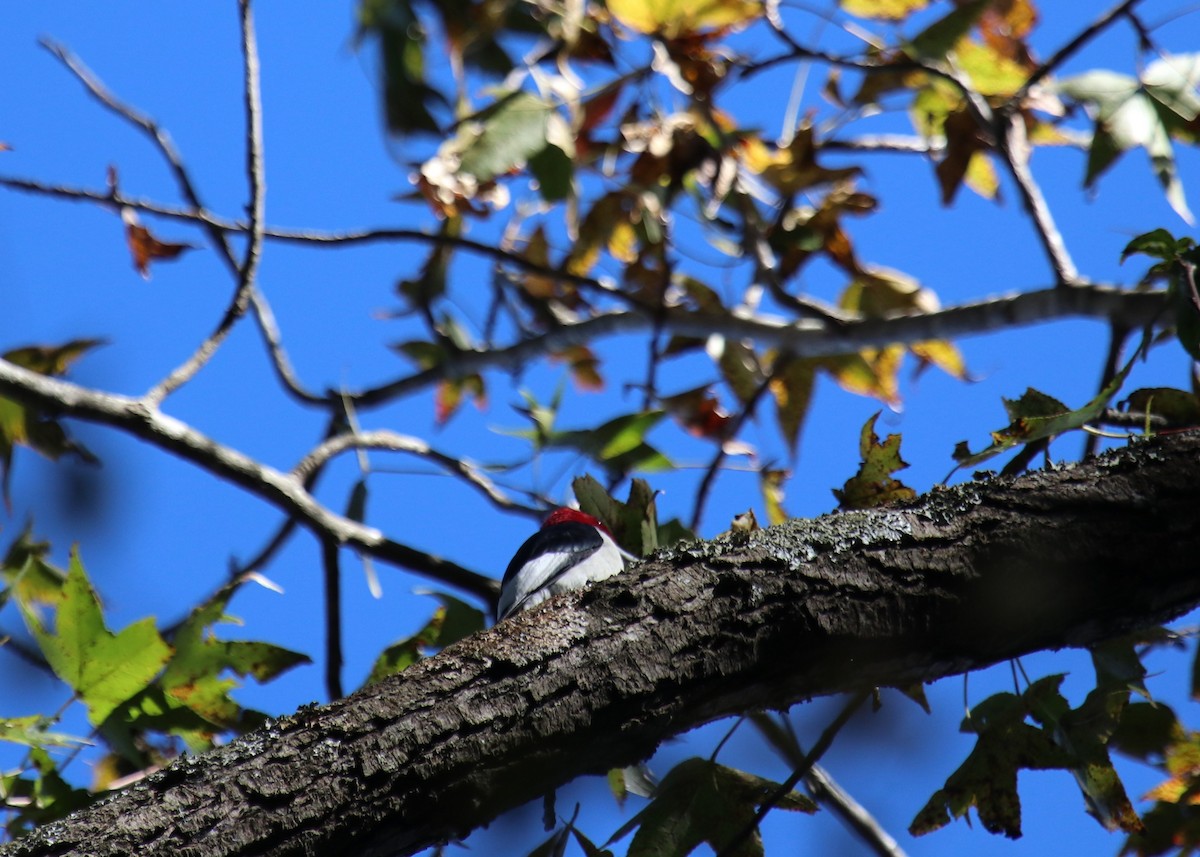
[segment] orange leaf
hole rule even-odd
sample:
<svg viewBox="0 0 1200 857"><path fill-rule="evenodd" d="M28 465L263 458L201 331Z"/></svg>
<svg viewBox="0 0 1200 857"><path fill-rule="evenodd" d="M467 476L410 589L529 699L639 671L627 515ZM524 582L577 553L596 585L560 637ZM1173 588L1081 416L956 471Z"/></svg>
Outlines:
<svg viewBox="0 0 1200 857"><path fill-rule="evenodd" d="M192 244L165 242L152 235L148 229L136 223L128 223L126 233L127 241L132 254L135 267L144 279L150 279L149 267L150 261L173 259L186 250L195 249Z"/></svg>

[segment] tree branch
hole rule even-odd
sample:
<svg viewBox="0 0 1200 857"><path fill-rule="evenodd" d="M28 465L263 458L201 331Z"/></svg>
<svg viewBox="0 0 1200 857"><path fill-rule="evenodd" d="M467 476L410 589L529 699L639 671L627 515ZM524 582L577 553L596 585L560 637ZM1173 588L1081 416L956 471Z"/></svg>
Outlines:
<svg viewBox="0 0 1200 857"><path fill-rule="evenodd" d="M246 118L245 146L250 198L247 208L249 239L244 259L235 265L237 282L231 302L214 330L197 348L189 358L146 394L145 401L156 408L169 395L188 382L207 364L249 306L256 287L255 280L261 255L265 222L265 184L262 145L260 74L254 25L249 0L239 0L239 17L241 28L244 75L243 100ZM178 172L186 181L185 187L192 187L186 171L180 166ZM222 235L221 242L229 253L227 242Z"/></svg>
<svg viewBox="0 0 1200 857"><path fill-rule="evenodd" d="M754 339L760 345L786 348L799 358L852 353L863 348L918 342L930 339L949 339L1070 317L1093 318L1139 327L1154 324L1166 308L1165 292L1125 290L1112 286L1089 284L1066 290L1054 288L994 297L926 313L854 320L831 326L816 320L795 321L762 315L716 315L671 308L661 321L668 332L705 337L713 334ZM571 324L564 324L504 348L457 352L449 361L352 396L355 406L366 407L381 404L446 378L460 377L491 368L519 369L540 354L611 335L641 331L653 326L655 320L636 312L615 309Z"/></svg>
<svg viewBox="0 0 1200 857"><path fill-rule="evenodd" d="M540 519L546 513L546 509L519 503L506 495L472 461L436 450L426 441L418 437L406 435L388 430L365 432L346 432L330 438L308 453L293 469L293 474L302 478L320 467L334 456L351 449L374 449L408 453L431 461L461 477L482 493L498 508L509 511L517 511Z"/></svg>
<svg viewBox="0 0 1200 857"><path fill-rule="evenodd" d="M197 759L185 759L98 805L41 828L0 851L7 857L87 852L91 855L406 854L456 837L574 777L641 760L670 735L735 712L784 706L817 695L936 679L1042 649L1087 645L1178 616L1200 602L1195 558L1200 552L1200 432L1140 443L1087 463L937 491L906 507L825 516L710 542L680 545L585 592L568 593L461 642L399 674L323 708L308 708Z"/></svg>
<svg viewBox="0 0 1200 857"><path fill-rule="evenodd" d="M497 581L444 559L390 540L379 531L332 512L306 491L300 477L283 473L232 448L216 442L189 425L154 408L145 401L109 393L100 393L68 382L34 373L0 359L0 394L25 402L47 411L112 426L203 467L207 471L240 486L302 521L306 526L343 544L471 593L491 605L498 591Z"/></svg>

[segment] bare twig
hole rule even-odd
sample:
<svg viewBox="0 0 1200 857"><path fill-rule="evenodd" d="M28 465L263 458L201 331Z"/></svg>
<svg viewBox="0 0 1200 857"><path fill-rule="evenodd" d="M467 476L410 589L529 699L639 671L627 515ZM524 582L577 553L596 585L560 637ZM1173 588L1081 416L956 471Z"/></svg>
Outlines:
<svg viewBox="0 0 1200 857"><path fill-rule="evenodd" d="M497 581L442 558L387 539L381 532L337 514L320 504L294 475L285 474L208 437L191 426L148 405L145 401L90 389L26 370L0 359L0 394L64 415L115 427L196 464L213 474L233 482L298 519L316 533L328 535L340 543L468 592L491 605L498 590Z"/></svg>
<svg viewBox="0 0 1200 857"><path fill-rule="evenodd" d="M298 399L307 403L325 403L325 399L306 390L295 375L283 349L280 335L266 300L258 291L246 263L261 253L261 238L256 250L252 240L245 260L239 262L227 237L230 232L254 232L249 221L239 222L237 228L229 228L229 222L212 214L204 204L179 151L168 133L149 117L116 98L96 75L63 45L44 38L41 44L67 66L100 103L147 134L167 163L189 208L182 208L126 197L115 188L102 192L19 179L0 179L0 183L14 189L46 194L68 199L94 201L119 210L126 207L162 216L191 221L202 225L221 258L239 283L232 308L242 299L241 314L245 311L244 298L249 295L277 374L286 389ZM250 215L257 217L261 229L264 198L262 161L261 102L259 95L257 51L248 6L241 9L246 87L244 100L247 117L247 162L251 191ZM230 319L230 309L213 334L200 346L197 355L213 346L213 338ZM196 359L196 355L172 375L179 373ZM246 289L241 285L247 280L251 281Z"/></svg>
<svg viewBox="0 0 1200 857"><path fill-rule="evenodd" d="M472 462L438 451L423 439L386 430L365 432L347 432L330 438L308 453L293 469L292 474L303 479L334 456L351 449L375 449L407 453L427 459L460 476L481 492L498 508L541 516L546 510L519 503L506 495Z"/></svg>
<svg viewBox="0 0 1200 857"><path fill-rule="evenodd" d="M1105 12L1072 39L1060 48L1036 69L1021 87L1011 97L1003 108L1005 113L1018 109L1028 96L1031 89L1059 68L1088 42L1118 19L1126 14L1142 0L1125 0L1116 6Z"/></svg>
<svg viewBox="0 0 1200 857"><path fill-rule="evenodd" d="M1112 381L1118 372L1125 346L1132 331L1129 328L1114 324L1111 328L1109 345L1101 375L1098 391L1103 391ZM1099 448L1100 436L1087 432L1083 454L1085 458L1095 455Z"/></svg>
<svg viewBox="0 0 1200 857"><path fill-rule="evenodd" d="M851 795L842 788L822 766L814 764L804 780L806 786L816 799L830 807L879 857L903 857L904 853L896 841L877 819ZM749 714L749 718L765 739L794 767L803 763L804 753L787 718L782 714L775 716L760 711Z"/></svg>
<svg viewBox="0 0 1200 857"><path fill-rule="evenodd" d="M250 0L239 0L239 17L241 28L244 74L244 102L246 118L246 157L250 199L247 208L249 240L244 259L236 265L237 283L232 300L216 327L188 359L146 394L146 402L155 406L194 377L210 360L250 304L263 243L265 187L262 145L260 74L255 33ZM181 167L179 171L184 177L188 172Z"/></svg>
<svg viewBox="0 0 1200 857"><path fill-rule="evenodd" d="M738 413L727 428L727 438L722 439L698 486L690 526L693 532L699 532L703 512L711 489L721 465L727 455L724 441L735 439L746 422L754 417L761 398L769 389L772 382L793 358L791 354L781 354L771 370L755 390L747 402L742 403Z"/></svg>
<svg viewBox="0 0 1200 857"><path fill-rule="evenodd" d="M870 848L881 857L904 857L905 853L899 844L874 816L851 795L842 788L823 766L814 764L805 779L805 783L817 799L828 806L849 825Z"/></svg>
<svg viewBox="0 0 1200 857"><path fill-rule="evenodd" d="M1023 116L997 112L997 123L1003 126L996 129L997 148L1016 183L1025 208L1032 218L1037 235L1047 255L1060 286L1074 286L1082 283L1079 274L1067 249L1043 195L1029 168L1029 148L1025 135Z"/></svg>
<svg viewBox="0 0 1200 857"><path fill-rule="evenodd" d="M776 791L761 803L753 820L741 831L724 844L717 857L729 857L740 852L741 845L753 835L767 814L783 799L789 794L828 750L836 736L862 705L871 696L872 690L855 692L837 716L822 733L801 762Z"/></svg>

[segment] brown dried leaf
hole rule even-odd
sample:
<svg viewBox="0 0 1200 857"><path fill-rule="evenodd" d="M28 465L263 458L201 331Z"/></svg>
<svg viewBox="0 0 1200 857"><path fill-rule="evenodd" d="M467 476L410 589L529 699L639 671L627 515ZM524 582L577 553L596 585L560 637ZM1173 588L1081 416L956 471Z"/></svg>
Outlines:
<svg viewBox="0 0 1200 857"><path fill-rule="evenodd" d="M184 243L164 242L152 234L146 227L134 222L126 222L126 238L133 258L134 266L144 279L150 279L150 263L153 261L174 259L186 250L197 249L194 245Z"/></svg>

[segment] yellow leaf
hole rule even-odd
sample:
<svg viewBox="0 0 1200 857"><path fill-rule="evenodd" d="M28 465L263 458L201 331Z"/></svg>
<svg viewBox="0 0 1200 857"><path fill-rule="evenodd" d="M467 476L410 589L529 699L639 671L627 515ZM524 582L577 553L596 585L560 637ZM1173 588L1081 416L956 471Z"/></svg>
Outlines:
<svg viewBox="0 0 1200 857"><path fill-rule="evenodd" d="M608 0L608 11L624 26L644 34L654 34L672 38L694 34L698 32L747 24L762 14L762 4L753 0Z"/></svg>
<svg viewBox="0 0 1200 857"><path fill-rule="evenodd" d="M932 0L842 0L841 7L846 13L859 17L892 20L902 20L912 13L927 7Z"/></svg>
<svg viewBox="0 0 1200 857"><path fill-rule="evenodd" d="M965 174L964 181L974 192L987 199L995 199L999 190L999 180L990 157L982 151L977 151L971 155Z"/></svg>
<svg viewBox="0 0 1200 857"><path fill-rule="evenodd" d="M903 346L895 345L881 350L865 349L861 354L841 355L820 359L820 366L831 375L842 388L854 394L873 397L891 406L896 406L900 400L898 389L897 372L904 350Z"/></svg>
<svg viewBox="0 0 1200 857"><path fill-rule="evenodd" d="M915 343L909 347L912 352L918 359L938 367L948 374L960 380L967 380L968 375L964 360L961 353L956 346L946 340L930 340L925 342Z"/></svg>
<svg viewBox="0 0 1200 857"><path fill-rule="evenodd" d="M637 248L637 234L632 224L625 220L618 220L613 223L612 230L608 240L607 249L614 259L628 264L636 261L638 255Z"/></svg>
<svg viewBox="0 0 1200 857"><path fill-rule="evenodd" d="M760 487L762 492L769 525L776 525L788 521L788 515L781 504L785 496L784 485L790 474L787 470L769 469L760 472Z"/></svg>
<svg viewBox="0 0 1200 857"><path fill-rule="evenodd" d="M954 52L957 65L967 73L974 88L981 95L1006 97L1015 93L1028 79L1031 72L1019 63L1004 56L989 46L964 38L955 47Z"/></svg>

